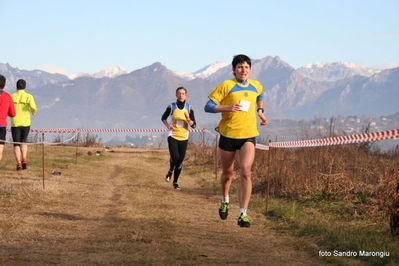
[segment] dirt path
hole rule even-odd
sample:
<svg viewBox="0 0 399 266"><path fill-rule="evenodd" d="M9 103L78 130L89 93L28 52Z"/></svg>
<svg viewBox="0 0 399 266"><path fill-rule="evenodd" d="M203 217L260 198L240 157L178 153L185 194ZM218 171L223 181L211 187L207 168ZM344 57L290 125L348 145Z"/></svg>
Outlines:
<svg viewBox="0 0 399 266"><path fill-rule="evenodd" d="M165 182L163 178L167 170L168 160L167 151L149 151L131 150L104 154L101 159L93 157L93 162L85 165L78 164L65 170L62 176L55 176L46 181L46 191L41 191L37 178L30 177L29 171L16 176L20 186L36 184L37 188L31 194L39 194L39 198L23 192L16 194L9 206L19 206L17 210L4 207L0 218L2 233L0 243L0 265L7 265L320 265L320 261L294 248L293 239L279 235L265 225L265 216L251 212L250 216L252 224L250 228L239 228L235 222L239 207L231 203L229 219L221 221L217 213L220 198L218 194L202 187L201 175L191 175L189 169L183 169L180 185L182 189L178 191L172 189L172 183Z"/></svg>

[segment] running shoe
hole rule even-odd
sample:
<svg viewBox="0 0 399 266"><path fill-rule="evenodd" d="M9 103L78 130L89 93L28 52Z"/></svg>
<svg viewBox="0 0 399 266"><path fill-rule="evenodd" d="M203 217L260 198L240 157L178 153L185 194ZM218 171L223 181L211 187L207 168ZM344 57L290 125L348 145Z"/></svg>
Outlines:
<svg viewBox="0 0 399 266"><path fill-rule="evenodd" d="M22 168L23 170L27 169L27 161L26 160L22 160Z"/></svg>
<svg viewBox="0 0 399 266"><path fill-rule="evenodd" d="M175 190L180 190L180 188L178 184L179 183L173 183L173 186Z"/></svg>
<svg viewBox="0 0 399 266"><path fill-rule="evenodd" d="M237 224L241 227L250 227L250 223L247 216L242 214L241 214L239 218L238 217L238 222Z"/></svg>
<svg viewBox="0 0 399 266"><path fill-rule="evenodd" d="M228 213L228 211L229 203L221 203L221 205L219 209L219 214L221 219L223 220L227 219Z"/></svg>
<svg viewBox="0 0 399 266"><path fill-rule="evenodd" d="M22 164L20 163L18 163L16 167L16 169L17 171L22 170Z"/></svg>
<svg viewBox="0 0 399 266"><path fill-rule="evenodd" d="M165 177L165 181L168 182L170 181L172 175L172 171L168 171L167 175Z"/></svg>

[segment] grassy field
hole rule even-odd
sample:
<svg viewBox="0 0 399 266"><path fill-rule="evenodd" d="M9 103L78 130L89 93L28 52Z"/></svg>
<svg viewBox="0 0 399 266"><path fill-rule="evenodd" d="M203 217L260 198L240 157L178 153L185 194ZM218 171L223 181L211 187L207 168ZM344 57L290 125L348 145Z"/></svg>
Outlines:
<svg viewBox="0 0 399 266"><path fill-rule="evenodd" d="M238 208L236 191L238 179L234 180L229 218L224 221L220 220L217 210L220 202L219 183L215 169L214 148L201 148L190 143L180 182L181 190L176 192L164 179L168 166L168 151L160 149L115 148L111 149L58 146L30 146L27 170L16 172L11 145L6 145L3 160L0 164L0 265L7 265L395 265L399 263L397 238L389 236L389 223L379 210L374 210L374 219L369 218L372 208L366 208L359 202L324 197L316 191L310 196L296 197L283 197L274 192L270 197L266 211L264 166L267 159L265 151L257 153L257 162L254 171L254 193L248 213L252 224L250 228L238 228L237 223Z"/></svg>

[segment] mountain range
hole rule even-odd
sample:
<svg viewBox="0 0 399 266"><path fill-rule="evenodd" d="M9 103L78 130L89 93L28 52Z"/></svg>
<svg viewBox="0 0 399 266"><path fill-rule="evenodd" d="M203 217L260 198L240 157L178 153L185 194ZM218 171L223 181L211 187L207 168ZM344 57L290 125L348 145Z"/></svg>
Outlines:
<svg viewBox="0 0 399 266"><path fill-rule="evenodd" d="M167 106L175 100L175 89L183 85L188 91L188 101L193 107L199 128L213 127L220 118L220 114L210 114L203 111L209 92L223 80L232 78L231 65L221 62L215 62L193 73L183 73L170 70L159 61L148 66L132 71L128 71L119 66L92 74L83 72L71 77L60 74L53 74L40 70L22 70L7 63L0 63L0 74L7 77L6 91L13 93L17 79L24 78L27 82L27 91L35 96L38 112L31 123L33 128L163 128L161 117ZM261 59L253 60L250 78L259 80L264 87L265 97L265 112L268 119L311 119L315 117L348 116L368 116L375 117L392 114L398 112L397 98L399 100L399 68L387 69L375 69L346 62L322 63L315 63L296 69L277 57L267 56Z"/></svg>

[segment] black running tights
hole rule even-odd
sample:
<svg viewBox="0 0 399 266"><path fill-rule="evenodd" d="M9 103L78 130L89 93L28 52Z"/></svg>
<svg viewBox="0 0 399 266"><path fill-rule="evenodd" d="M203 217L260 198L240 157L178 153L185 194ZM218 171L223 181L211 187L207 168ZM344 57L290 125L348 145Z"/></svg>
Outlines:
<svg viewBox="0 0 399 266"><path fill-rule="evenodd" d="M168 138L168 145L170 156L170 171L174 171L174 178L173 182L177 182L178 179L182 168L182 163L185 157L186 152L188 144L188 140L181 141L177 140L170 136Z"/></svg>

